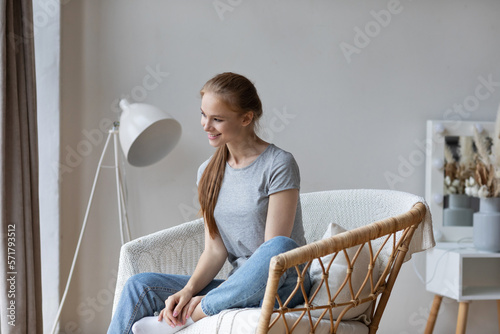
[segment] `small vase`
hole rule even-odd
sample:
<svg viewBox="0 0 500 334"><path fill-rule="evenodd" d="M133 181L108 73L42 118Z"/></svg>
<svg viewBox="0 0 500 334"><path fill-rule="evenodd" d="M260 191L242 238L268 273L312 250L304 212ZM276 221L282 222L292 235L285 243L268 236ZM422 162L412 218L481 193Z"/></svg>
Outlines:
<svg viewBox="0 0 500 334"><path fill-rule="evenodd" d="M473 222L473 239L475 247L480 250L495 252L500 252L500 197L492 197L490 198L480 198L479 212L474 213Z"/></svg>
<svg viewBox="0 0 500 334"><path fill-rule="evenodd" d="M459 194L450 194L449 197L448 208L443 210L443 226L472 226L473 222L473 211L470 206L471 201L469 195Z"/></svg>

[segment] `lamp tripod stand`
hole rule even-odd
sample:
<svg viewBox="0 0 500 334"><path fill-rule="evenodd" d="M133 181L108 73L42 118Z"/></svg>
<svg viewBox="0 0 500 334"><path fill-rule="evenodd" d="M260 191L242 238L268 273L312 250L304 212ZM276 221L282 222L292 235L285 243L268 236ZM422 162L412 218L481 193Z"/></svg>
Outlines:
<svg viewBox="0 0 500 334"><path fill-rule="evenodd" d="M93 183L82 226L72 263L67 282L58 310L54 324L51 333L55 333L62 309L64 305L71 281L85 230L87 224L91 206L93 201L95 190L100 173L101 168L115 168L116 186L116 190L118 206L118 212L121 241L122 245L131 240L130 228L129 226L124 197L122 181L118 153L118 144L119 122L113 122L113 128L109 130L105 144L99 160ZM102 165L106 153L110 142L111 136L113 136L114 156L114 166L110 167Z"/></svg>
<svg viewBox="0 0 500 334"><path fill-rule="evenodd" d="M128 163L138 167L147 166L155 163L167 155L176 146L181 134L181 125L167 113L151 105L140 103L131 104L123 98L119 104L123 111L118 122L114 122L113 127L109 132L97 167L79 238L74 255L66 286L62 297L51 333L55 333L74 272L76 262L88 220L89 214L101 168L107 167L102 165L105 154L108 148L111 137L113 135L114 157L114 164L116 183L116 191L120 232L122 245L131 240L131 236L126 209L119 159L118 141Z"/></svg>

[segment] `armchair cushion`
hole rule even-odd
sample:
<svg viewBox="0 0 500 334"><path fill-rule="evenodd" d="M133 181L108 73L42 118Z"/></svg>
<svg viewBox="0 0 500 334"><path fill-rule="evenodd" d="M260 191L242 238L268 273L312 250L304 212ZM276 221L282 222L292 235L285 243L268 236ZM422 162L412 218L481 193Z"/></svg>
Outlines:
<svg viewBox="0 0 500 334"><path fill-rule="evenodd" d="M177 334L203 334L207 333L230 334L255 334L261 312L261 308L246 308L244 309L232 309L224 311L215 316L207 317L181 330ZM359 321L343 320L339 325L336 334L368 334L368 328L364 323ZM286 318L288 326L290 329L297 320L300 322L293 333L310 333L310 324L306 316L299 320L299 315L295 314L287 314ZM315 334L326 334L330 333L330 321L326 320L321 320L315 330ZM283 322L281 321L269 330L268 334L286 334L287 330ZM272 319L276 318L273 315Z"/></svg>

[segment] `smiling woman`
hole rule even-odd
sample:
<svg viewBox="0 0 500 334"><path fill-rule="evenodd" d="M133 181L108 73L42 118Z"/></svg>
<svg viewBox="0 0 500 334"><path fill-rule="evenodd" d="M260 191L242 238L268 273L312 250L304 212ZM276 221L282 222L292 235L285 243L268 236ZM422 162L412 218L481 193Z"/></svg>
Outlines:
<svg viewBox="0 0 500 334"><path fill-rule="evenodd" d="M234 73L222 73L209 80L201 90L201 124L208 137L209 144L217 149L214 155L200 166L198 173L198 196L205 225L205 247L192 276L149 273L132 276L125 285L108 333L164 333L173 333L204 317L217 314L226 309L233 308L258 307L262 302L267 282L270 259L274 256L305 244L299 195L300 177L298 166L291 154L259 138L255 132L255 125L262 115L262 105L254 85L245 77ZM291 269L280 283L278 294L285 301L295 287L297 276L295 269ZM227 259L233 268L226 280L214 279ZM293 306L303 302L303 295L295 295L288 306ZM306 290L310 288L310 280L307 273L303 283Z"/></svg>

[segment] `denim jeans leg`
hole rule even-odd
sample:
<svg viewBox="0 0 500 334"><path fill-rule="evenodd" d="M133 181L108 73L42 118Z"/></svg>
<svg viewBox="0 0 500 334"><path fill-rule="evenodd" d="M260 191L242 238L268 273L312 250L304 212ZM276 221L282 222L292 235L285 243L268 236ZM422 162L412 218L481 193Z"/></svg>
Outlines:
<svg viewBox="0 0 500 334"><path fill-rule="evenodd" d="M190 276L180 275L174 275L155 273L140 273L129 278L124 287L114 315L107 333L110 334L126 334L131 333L131 329L133 324L140 319L146 316L151 316L157 311L161 311L165 306L165 300L171 295L181 290L188 282ZM217 287L224 280L213 280L208 286L199 293L199 295L205 295L211 290Z"/></svg>
<svg viewBox="0 0 500 334"><path fill-rule="evenodd" d="M218 288L211 291L202 299L201 305L203 312L207 315L212 315L217 314L223 310L231 308L258 307L263 299L267 282L269 270L269 264L272 257L298 247L298 245L293 239L280 236L271 239L262 244L246 262L242 267L237 270L223 283ZM291 275L284 274L280 282L280 286L286 286L288 293L292 291L295 283L291 284L290 281L296 279L292 273L296 270L292 268ZM309 277L307 274L307 284L309 284Z"/></svg>

